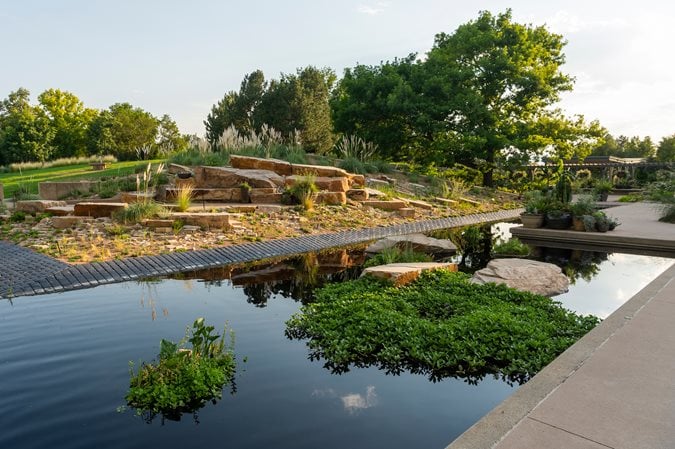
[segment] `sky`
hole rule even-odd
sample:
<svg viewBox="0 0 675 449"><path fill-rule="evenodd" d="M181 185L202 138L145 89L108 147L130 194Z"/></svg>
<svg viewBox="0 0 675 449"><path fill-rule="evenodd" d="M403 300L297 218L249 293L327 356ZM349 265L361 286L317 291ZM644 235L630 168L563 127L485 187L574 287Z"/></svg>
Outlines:
<svg viewBox="0 0 675 449"><path fill-rule="evenodd" d="M567 39L565 72L576 78L574 91L564 94L559 106L569 114L583 114L588 121L596 119L614 135L649 136L657 143L662 137L675 134L675 60L672 47L675 42L675 2L646 0L640 1L573 0L525 1L385 0L313 0L262 0L252 1L180 0L0 0L0 99L22 86L30 90L34 103L39 93L53 87L76 94L86 106L103 109L117 102L129 102L158 116L169 114L184 133L204 134L203 122L212 107L227 91L238 89L244 75L260 68L269 80L304 66L331 67L340 77L345 68L360 64L374 64L415 53L422 56L431 48L436 32L451 33L460 25L475 18L482 9L496 14L511 7L515 22L543 25Z"/></svg>

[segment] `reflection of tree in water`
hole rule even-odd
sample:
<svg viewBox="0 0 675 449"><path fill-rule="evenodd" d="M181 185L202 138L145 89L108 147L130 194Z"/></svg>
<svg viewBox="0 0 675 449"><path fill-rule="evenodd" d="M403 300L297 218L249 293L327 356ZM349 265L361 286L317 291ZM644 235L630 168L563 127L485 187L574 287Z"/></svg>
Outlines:
<svg viewBox="0 0 675 449"><path fill-rule="evenodd" d="M485 267L492 258L492 249L495 238L490 224L470 226L460 228L455 228L437 231L431 233L431 237L451 240L457 247L459 255L457 261L460 271L469 272L474 272Z"/></svg>
<svg viewBox="0 0 675 449"><path fill-rule="evenodd" d="M600 264L607 261L610 253L556 248L551 248L539 247L534 252L540 254L539 259L556 265L560 267L573 285L579 278L589 283L600 271Z"/></svg>

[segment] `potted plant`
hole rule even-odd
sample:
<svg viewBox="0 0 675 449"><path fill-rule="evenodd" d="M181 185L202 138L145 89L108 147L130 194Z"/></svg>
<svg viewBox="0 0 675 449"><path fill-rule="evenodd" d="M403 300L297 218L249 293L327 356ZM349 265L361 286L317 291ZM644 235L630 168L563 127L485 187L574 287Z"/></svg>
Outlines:
<svg viewBox="0 0 675 449"><path fill-rule="evenodd" d="M546 227L550 229L556 229L561 230L568 229L571 225L572 220L571 215L568 211L566 205L560 202L555 202L557 203L552 204L549 210L546 215Z"/></svg>
<svg viewBox="0 0 675 449"><path fill-rule="evenodd" d="M525 228L539 228L543 226L547 207L547 198L542 195L541 192L529 192L525 195L527 199L524 205L525 211L520 216L521 222Z"/></svg>
<svg viewBox="0 0 675 449"><path fill-rule="evenodd" d="M572 214L572 226L575 231L586 231L587 229L582 217L591 216L596 210L593 198L587 195L579 197L574 203L569 205L569 209Z"/></svg>
<svg viewBox="0 0 675 449"><path fill-rule="evenodd" d="M581 219L583 226L585 232L592 232L596 230L596 221L593 215L582 215Z"/></svg>
<svg viewBox="0 0 675 449"><path fill-rule="evenodd" d="M605 232L613 230L620 224L615 218L609 217L602 211L599 211L595 213L594 212L593 216L596 222L596 230L600 232Z"/></svg>
<svg viewBox="0 0 675 449"><path fill-rule="evenodd" d="M607 201L608 195L613 189L613 185L611 181L605 180L598 180L595 185L594 192L600 201Z"/></svg>

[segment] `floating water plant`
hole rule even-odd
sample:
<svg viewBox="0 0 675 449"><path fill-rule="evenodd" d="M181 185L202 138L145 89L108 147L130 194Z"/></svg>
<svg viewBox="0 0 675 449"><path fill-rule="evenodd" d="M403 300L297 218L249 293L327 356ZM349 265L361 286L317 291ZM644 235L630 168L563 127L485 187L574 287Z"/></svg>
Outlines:
<svg viewBox="0 0 675 449"><path fill-rule="evenodd" d="M133 362L130 369L131 380L129 390L125 398L129 406L136 408L139 414L149 414L150 418L159 413L171 419L178 419L183 412L193 412L202 407L207 401L221 399L223 387L233 381L235 370L235 359L233 350L234 336L230 330L230 343L225 341L226 332L220 335L214 332L214 327L205 325L204 318L199 318L193 323L192 330L188 327L185 338L178 343L162 339L160 343L160 352L156 363L142 363L138 371L134 371ZM186 343L190 343L190 348L186 347Z"/></svg>
<svg viewBox="0 0 675 449"><path fill-rule="evenodd" d="M429 376L433 381L448 377L460 377L474 383L489 373L517 383L526 381L600 322L597 317L576 315L549 298L493 284L478 285L470 283L467 274L438 270L422 273L416 281L401 289L369 278L329 285L316 291L316 301L305 306L287 322L286 335L290 338L307 340L311 359L325 359L325 366L335 372L346 372L352 367L376 366L394 374L407 370Z"/></svg>

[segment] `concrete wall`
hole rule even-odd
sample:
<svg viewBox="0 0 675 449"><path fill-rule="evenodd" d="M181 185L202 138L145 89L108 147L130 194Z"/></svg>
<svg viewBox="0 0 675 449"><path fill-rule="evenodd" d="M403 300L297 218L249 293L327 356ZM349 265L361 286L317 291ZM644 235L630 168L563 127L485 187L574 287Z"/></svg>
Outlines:
<svg viewBox="0 0 675 449"><path fill-rule="evenodd" d="M77 190L81 192L91 192L98 183L94 181L76 181L72 182L45 182L39 183L39 195L41 199L50 200L59 200L64 198L74 191Z"/></svg>

